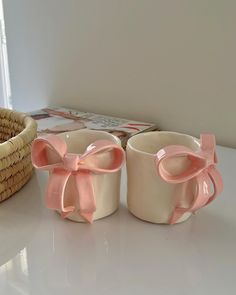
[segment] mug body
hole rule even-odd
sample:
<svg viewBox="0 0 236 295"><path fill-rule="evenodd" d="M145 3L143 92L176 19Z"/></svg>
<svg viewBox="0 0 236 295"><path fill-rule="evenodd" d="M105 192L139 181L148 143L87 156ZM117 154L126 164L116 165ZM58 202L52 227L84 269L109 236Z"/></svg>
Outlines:
<svg viewBox="0 0 236 295"><path fill-rule="evenodd" d="M117 210L119 206L120 194L120 182L121 170L112 173L102 174L92 174L92 181L95 198L96 206L96 211L94 212L93 219L94 220L100 219L113 213ZM85 130L81 130L63 133L58 135L60 137L66 142L68 149L68 153L83 154L88 146L92 143L97 140L109 140L116 144L121 145L120 139L106 132L100 131L96 131L84 129ZM79 222L85 222L84 218L79 214L79 208L77 207L75 211L71 213L67 216L68 219ZM73 196L73 194L78 194L78 192L74 191L75 185L72 183L75 179L70 178L65 192L67 196ZM100 159L98 160L101 161L105 164L109 159L110 154L107 153L99 155ZM78 198L80 196L75 196Z"/></svg>
<svg viewBox="0 0 236 295"><path fill-rule="evenodd" d="M127 200L128 204L128 208L131 213L140 219L154 223L167 223L175 207L177 194L181 185L179 184L170 184L163 180L158 173L155 160L157 152L166 146L171 145L182 145L187 147L196 152L200 150L200 143L198 139L188 135L173 132L155 131L136 135L129 139L127 145L127 164L128 186ZM179 157L178 159L170 160L166 163L168 166L168 170L175 174L181 173L181 171L184 171L189 164L187 157ZM183 196L182 201L183 207L188 207L192 199L187 196ZM185 221L192 213L185 213L177 222Z"/></svg>

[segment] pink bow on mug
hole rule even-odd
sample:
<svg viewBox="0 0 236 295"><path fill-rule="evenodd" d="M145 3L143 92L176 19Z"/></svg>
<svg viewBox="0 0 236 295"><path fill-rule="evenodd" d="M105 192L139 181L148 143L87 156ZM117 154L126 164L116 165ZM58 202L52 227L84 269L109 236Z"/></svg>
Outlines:
<svg viewBox="0 0 236 295"><path fill-rule="evenodd" d="M187 147L180 145L173 145L167 146L157 152L156 159L156 163L158 172L162 179L169 183L177 184L181 184L181 190L180 195L177 195L176 207L175 207L169 220L169 224L174 224L184 213L189 212L193 213L197 210L207 205L215 199L218 194L223 190L223 182L220 174L216 168L217 159L215 149L215 136L211 134L202 134L200 139L201 143L199 152L194 152ZM180 157L187 157L189 164L185 170L179 174L174 174L168 171L167 162L166 160L170 159L174 160ZM181 206L181 200L186 194L189 189L193 180L196 184L196 191L194 194L193 199L189 207L185 208ZM213 193L211 190L213 186Z"/></svg>
<svg viewBox="0 0 236 295"><path fill-rule="evenodd" d="M40 137L34 140L32 146L32 162L35 168L43 170L51 171L46 192L46 204L50 209L59 210L63 218L67 217L72 212L79 208L79 212L82 217L89 222L92 223L93 219L93 214L96 210L96 205L92 179L92 174L101 174L112 173L118 171L124 163L125 157L124 150L118 145L108 140L98 140L88 146L84 154L81 155L67 152L67 146L65 141L61 138L55 135L49 135L44 137ZM73 195L66 199L66 193L67 185L73 186L72 189ZM107 154L105 162L103 156Z"/></svg>

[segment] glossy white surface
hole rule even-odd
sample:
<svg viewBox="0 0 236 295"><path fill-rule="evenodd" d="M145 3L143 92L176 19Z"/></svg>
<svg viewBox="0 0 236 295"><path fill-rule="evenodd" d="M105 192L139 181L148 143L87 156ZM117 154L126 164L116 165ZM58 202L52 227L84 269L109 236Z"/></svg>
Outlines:
<svg viewBox="0 0 236 295"><path fill-rule="evenodd" d="M124 295L129 294L192 295L205 294L209 295L236 294L236 288L235 274L236 268L236 211L235 184L236 150L218 147L218 152L220 164L219 168L223 175L225 186L223 194L212 204L184 223L172 226L153 224L141 221L130 214L126 208L126 187L123 173L122 198L122 203L119 210L111 216L97 221L92 225L62 220L59 215L43 207L43 191L47 175L36 174L28 184L16 195L0 205L0 295L36 295L69 294Z"/></svg>

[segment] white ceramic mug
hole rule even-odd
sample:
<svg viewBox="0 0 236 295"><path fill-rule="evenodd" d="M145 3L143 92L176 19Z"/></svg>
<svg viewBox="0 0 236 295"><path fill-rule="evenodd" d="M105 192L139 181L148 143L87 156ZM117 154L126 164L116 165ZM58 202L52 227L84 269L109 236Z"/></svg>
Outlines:
<svg viewBox="0 0 236 295"><path fill-rule="evenodd" d="M216 193L219 193L222 187L222 180L215 168L215 143L213 135L205 135L205 145L201 145L203 141L188 135L172 132L157 132L159 131L140 134L134 136L128 140L126 152L127 154L128 195L127 196L128 208L133 215L143 220L155 223L177 223L184 221L195 211L215 198ZM164 159L166 155L166 146L179 150L185 150L175 157ZM171 183L164 180L159 173L157 161L161 161L165 162L165 168L162 167L162 174L167 176L172 175L172 179ZM175 218L174 222L170 221L176 207L177 201L184 212L179 218ZM184 175L184 179L187 170L190 171L190 177L188 173L187 181L176 181L178 175ZM196 188L202 191L200 204L198 199L194 199L196 195ZM205 196L203 190L207 188L208 202L201 203ZM213 183L216 191L210 197L210 186L212 186L211 179ZM207 178L206 182L202 181L203 176ZM185 213L185 208L189 208L192 209ZM211 143L208 142L209 137ZM205 147L207 151L203 151Z"/></svg>
<svg viewBox="0 0 236 295"><path fill-rule="evenodd" d="M46 203L49 208L59 211L67 218L74 221L83 222L86 220L90 222L94 220L102 218L111 214L117 210L119 206L120 194L120 177L121 173L120 168L124 161L125 155L118 138L106 132L101 131L83 130L68 132L56 136L52 135L36 139L33 143L32 148L32 160L36 168L43 170L48 170L50 174L48 185L46 192ZM87 196L92 195L92 202ZM91 201L93 209L90 213L91 205ZM97 141L99 148L95 144ZM83 197L83 203L80 201ZM84 207L82 215L82 206Z"/></svg>

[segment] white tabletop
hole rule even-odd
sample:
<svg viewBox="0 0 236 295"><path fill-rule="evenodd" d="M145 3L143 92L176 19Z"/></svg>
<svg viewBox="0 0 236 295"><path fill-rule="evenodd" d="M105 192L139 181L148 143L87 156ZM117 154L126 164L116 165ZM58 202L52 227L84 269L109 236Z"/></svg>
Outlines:
<svg viewBox="0 0 236 295"><path fill-rule="evenodd" d="M140 220L131 215L126 208L126 193L125 176L123 172L121 202L120 209L113 215L95 222L91 225L62 220L58 214L45 208L43 204L43 193L46 182L46 174L36 173L27 185L17 194L0 205L0 295L22 295L83 294L110 295L141 294L186 295L205 294L209 295L236 294L236 198L234 190L236 183L235 169L236 165L236 150L218 147L219 163L219 168L223 175L225 188L223 193L218 197L216 201L184 223L172 226L151 224Z"/></svg>

